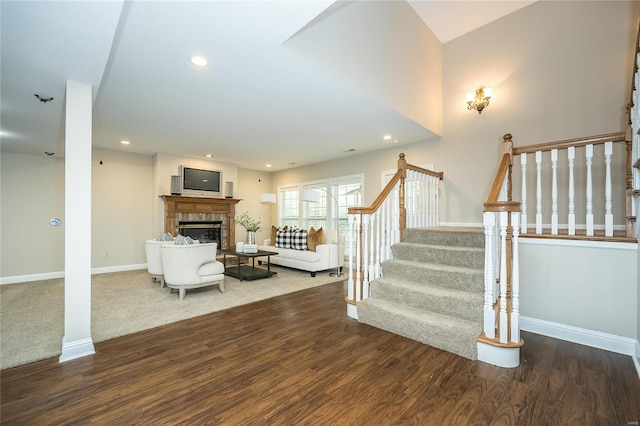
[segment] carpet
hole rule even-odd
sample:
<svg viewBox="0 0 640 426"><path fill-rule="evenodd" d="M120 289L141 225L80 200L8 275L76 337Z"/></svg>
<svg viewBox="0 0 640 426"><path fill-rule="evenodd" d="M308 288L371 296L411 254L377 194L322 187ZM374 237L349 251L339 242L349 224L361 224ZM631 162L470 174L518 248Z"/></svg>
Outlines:
<svg viewBox="0 0 640 426"><path fill-rule="evenodd" d="M328 272L317 273L314 278L307 272L275 266L271 269L278 273L273 278L251 281L243 281L230 277L225 277L225 293L221 294L217 286L188 290L185 299L180 302L177 290L172 293L168 288L160 288L159 283L152 283L147 270L141 270L92 275L92 336L94 343L194 317L317 286L345 280L329 276ZM5 369L60 355L64 328L64 279L55 279L0 286L0 369Z"/></svg>

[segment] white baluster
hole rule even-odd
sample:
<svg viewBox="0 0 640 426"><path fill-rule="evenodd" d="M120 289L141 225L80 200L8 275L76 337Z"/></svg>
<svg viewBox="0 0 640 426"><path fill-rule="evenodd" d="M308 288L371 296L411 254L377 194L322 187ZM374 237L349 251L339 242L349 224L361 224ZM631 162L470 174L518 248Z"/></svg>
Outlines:
<svg viewBox="0 0 640 426"><path fill-rule="evenodd" d="M512 303L510 327L510 332L511 342L518 343L520 340L519 315L519 255L518 242L519 232L518 228L519 216L519 212L511 212L511 223L513 224L512 253L512 268L511 272L512 294L511 299Z"/></svg>
<svg viewBox="0 0 640 426"><path fill-rule="evenodd" d="M376 233L377 231L375 242L376 260L375 265L376 263L376 271L375 269L376 278L379 278L381 275L381 265L382 261L381 254L381 236L383 224L383 211L384 210L380 209L377 215L376 228Z"/></svg>
<svg viewBox="0 0 640 426"><path fill-rule="evenodd" d="M586 187L586 236L593 236L594 234L593 200L592 173L593 145L586 145L586 166L587 170Z"/></svg>
<svg viewBox="0 0 640 426"><path fill-rule="evenodd" d="M575 147L569 147L568 150L569 179L569 185L568 192L569 196L568 215L568 235L575 235L575 195L574 172Z"/></svg>
<svg viewBox="0 0 640 426"><path fill-rule="evenodd" d="M380 250L380 259L381 263L390 258L387 250L389 233L388 207L389 197L387 197L383 202L380 209L382 214L381 221L381 227Z"/></svg>
<svg viewBox="0 0 640 426"><path fill-rule="evenodd" d="M551 231L552 235L558 235L558 202L557 179L557 169L558 149L551 149L552 175L552 227Z"/></svg>
<svg viewBox="0 0 640 426"><path fill-rule="evenodd" d="M369 213L362 216L363 221L362 225L363 245L363 253L362 260L364 270L363 271L363 275L362 287L363 295L369 295L369 266L367 261L369 248L368 239L368 232L370 217Z"/></svg>
<svg viewBox="0 0 640 426"><path fill-rule="evenodd" d="M355 290L355 298L356 302L362 300L361 291L362 274L361 265L362 264L361 259L362 248L361 241L361 232L362 214L357 214L355 223L356 231L356 240L355 238L356 246L356 254L355 258L356 266L356 274L354 286Z"/></svg>
<svg viewBox="0 0 640 426"><path fill-rule="evenodd" d="M604 144L606 169L605 178L605 236L609 237L613 237L613 225L612 202L612 193L611 170L611 163L613 151L613 142L607 142Z"/></svg>
<svg viewBox="0 0 640 426"><path fill-rule="evenodd" d="M526 174L527 156L526 152L521 155L521 169L522 177L521 200L521 208L522 212L521 217L521 227L523 233L527 233L527 227L528 229L527 220L527 185Z"/></svg>
<svg viewBox="0 0 640 426"><path fill-rule="evenodd" d="M499 339L501 343L508 343L508 325L507 302L507 264L508 260L506 254L506 242L508 218L508 212L500 212L500 237L501 243L500 266L500 318L500 334Z"/></svg>
<svg viewBox="0 0 640 426"><path fill-rule="evenodd" d="M377 220L377 216L374 212L370 217L370 227L371 233L369 247L369 280L372 281L377 278L377 269L374 260L376 242L375 239L375 229Z"/></svg>
<svg viewBox="0 0 640 426"><path fill-rule="evenodd" d="M433 219L431 226L439 226L439 177L432 177L432 186L433 206L432 210L434 215L432 215Z"/></svg>
<svg viewBox="0 0 640 426"><path fill-rule="evenodd" d="M537 181L536 182L536 234L542 234L542 186L541 179L542 157L542 152L538 150L535 154L536 160Z"/></svg>
<svg viewBox="0 0 640 426"><path fill-rule="evenodd" d="M487 337L491 339L495 338L495 324L496 316L493 306L494 300L494 296L493 292L495 283L494 270L493 262L494 258L493 250L494 244L493 240L494 236L495 218L495 213L491 212L484 212L485 253L484 278L484 286L485 290L484 299L484 332Z"/></svg>
<svg viewBox="0 0 640 426"><path fill-rule="evenodd" d="M353 274L354 269L353 246L353 242L357 241L357 237L356 233L354 229L354 223L359 215L350 214L348 215L349 235L349 240L352 244L349 244L348 258L349 272L348 276L347 291L347 298L350 300L354 300L355 296L355 290Z"/></svg>

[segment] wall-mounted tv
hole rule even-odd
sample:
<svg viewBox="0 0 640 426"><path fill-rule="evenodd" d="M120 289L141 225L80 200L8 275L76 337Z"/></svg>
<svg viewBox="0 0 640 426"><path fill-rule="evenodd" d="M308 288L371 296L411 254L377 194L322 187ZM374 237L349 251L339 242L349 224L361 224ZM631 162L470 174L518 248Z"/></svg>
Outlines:
<svg viewBox="0 0 640 426"><path fill-rule="evenodd" d="M187 166L179 166L179 174L182 179L182 194L185 195L207 196L214 197L222 196L222 171L218 170L211 170L195 168Z"/></svg>

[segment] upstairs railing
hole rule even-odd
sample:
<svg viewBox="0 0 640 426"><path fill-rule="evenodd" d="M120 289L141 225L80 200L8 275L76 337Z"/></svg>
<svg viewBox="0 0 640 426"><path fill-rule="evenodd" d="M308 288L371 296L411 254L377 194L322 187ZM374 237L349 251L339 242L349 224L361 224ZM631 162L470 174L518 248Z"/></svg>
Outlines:
<svg viewBox="0 0 640 426"><path fill-rule="evenodd" d="M443 173L427 170L407 163L404 154L400 154L397 171L370 207L352 207L348 209L349 231L351 244L348 255L349 274L348 279L347 312L350 317L357 318L356 303L369 297L369 283L382 275L381 263L392 257L391 246L402 240L402 231L408 227L432 227L438 225L438 195L439 183L443 178Z"/></svg>
<svg viewBox="0 0 640 426"><path fill-rule="evenodd" d="M631 143L625 136L625 132L602 135L514 148L511 134L504 135L504 153L487 201L484 205L485 263L484 330L478 341L504 347L516 347L522 344L519 326L519 262L518 239L522 237L543 237L635 242L634 231L635 216L631 210L632 182L631 166L632 154ZM528 168L529 158L534 160L535 167Z"/></svg>

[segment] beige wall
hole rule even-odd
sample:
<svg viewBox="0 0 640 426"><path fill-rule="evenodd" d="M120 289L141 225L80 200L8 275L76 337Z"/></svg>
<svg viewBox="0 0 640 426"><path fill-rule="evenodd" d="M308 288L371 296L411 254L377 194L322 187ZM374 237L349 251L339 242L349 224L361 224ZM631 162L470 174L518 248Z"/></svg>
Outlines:
<svg viewBox="0 0 640 426"><path fill-rule="evenodd" d="M365 172L365 203L370 204L378 193L381 171L395 167L399 152L405 152L409 163L417 165L430 163L446 175L441 187L440 221L451 224L479 224L482 220L482 206L488 194L502 151L502 135L512 132L516 146L620 131L624 130L624 108L629 96L639 2L606 2L537 2L475 31L444 44L443 53L444 85L443 97L444 125L443 137L361 155L346 154L340 160L274 173L273 189L286 184ZM476 89L480 85L494 87L491 105L481 114L466 109L465 93Z"/></svg>
<svg viewBox="0 0 640 426"><path fill-rule="evenodd" d="M46 273L64 270L64 229L65 225L64 204L64 161L56 157L38 156L9 153L1 153L1 197L2 215L0 225L1 251L0 273L2 277L9 276ZM49 220L54 217L61 218L62 224L57 227L51 226Z"/></svg>

